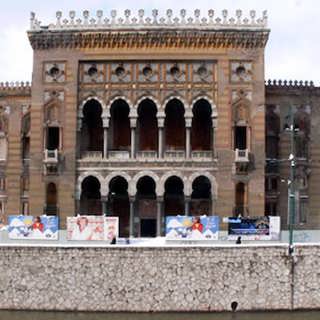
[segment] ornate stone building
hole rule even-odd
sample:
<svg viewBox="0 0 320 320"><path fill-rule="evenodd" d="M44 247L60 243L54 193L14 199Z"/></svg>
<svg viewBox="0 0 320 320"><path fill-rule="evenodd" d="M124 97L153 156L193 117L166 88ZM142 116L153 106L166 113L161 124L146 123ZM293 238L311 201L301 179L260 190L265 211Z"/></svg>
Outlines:
<svg viewBox="0 0 320 320"><path fill-rule="evenodd" d="M225 216L236 214L251 215L280 214L286 224L287 188L280 183L282 174L287 175L288 164L277 161L288 153L288 138L282 131L283 126L281 114L286 115L284 104L297 103L295 121L303 132L296 137L297 150L308 157L301 158L301 169L297 170L302 186L308 185L300 193L302 212L298 221L318 225L317 198L312 198L310 191L311 150L312 138L316 133L310 122L310 115L318 101L319 89L312 86L264 84L264 51L269 33L266 13L257 19L255 11L250 11L250 18L243 17L239 9L232 18L225 9L220 19L211 9L206 17L201 17L199 9L189 18L183 9L177 18L170 9L164 17L159 17L157 9L152 11L152 17L145 17L143 10L139 10L136 18L127 9L121 18L114 9L109 17L104 17L101 10L92 18L87 10L79 19L72 10L66 19L57 11L56 22L43 27L32 13L28 35L34 54L32 84L1 84L0 89L0 156L1 160L0 183L0 201L2 215L15 214L59 214L63 228L66 216L77 214L106 214L120 216L120 236L154 236L163 234L164 219L166 215L185 214L189 215L210 214ZM265 151L265 140L267 148L267 163Z"/></svg>

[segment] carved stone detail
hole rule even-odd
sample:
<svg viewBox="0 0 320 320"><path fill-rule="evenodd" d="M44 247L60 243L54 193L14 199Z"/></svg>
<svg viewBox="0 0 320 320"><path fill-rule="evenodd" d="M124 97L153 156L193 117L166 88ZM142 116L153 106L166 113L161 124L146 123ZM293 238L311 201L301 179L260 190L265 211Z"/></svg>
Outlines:
<svg viewBox="0 0 320 320"><path fill-rule="evenodd" d="M61 62L48 62L44 64L44 81L47 83L61 83L65 82L65 70L66 66L65 63Z"/></svg>
<svg viewBox="0 0 320 320"><path fill-rule="evenodd" d="M230 70L231 76L231 82L242 82L247 83L252 81L252 64L251 62L233 61L231 63L231 72Z"/></svg>

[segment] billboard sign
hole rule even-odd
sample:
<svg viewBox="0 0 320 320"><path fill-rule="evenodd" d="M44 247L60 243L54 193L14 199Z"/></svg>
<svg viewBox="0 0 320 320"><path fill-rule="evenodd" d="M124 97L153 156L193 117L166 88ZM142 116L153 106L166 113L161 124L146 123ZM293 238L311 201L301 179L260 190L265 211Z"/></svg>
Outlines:
<svg viewBox="0 0 320 320"><path fill-rule="evenodd" d="M280 236L280 217L272 217L262 216L258 217L228 217L228 240L236 240L239 236L244 240L279 240Z"/></svg>
<svg viewBox="0 0 320 320"><path fill-rule="evenodd" d="M84 241L111 241L114 237L118 237L118 217L91 216L79 216L77 217L67 217L67 240Z"/></svg>
<svg viewBox="0 0 320 320"><path fill-rule="evenodd" d="M218 240L219 224L219 216L201 216L197 217L183 216L166 216L166 240Z"/></svg>
<svg viewBox="0 0 320 320"><path fill-rule="evenodd" d="M14 215L8 217L8 235L9 239L21 239L44 240L58 240L58 235L59 221L57 216L39 216L35 217L31 216Z"/></svg>

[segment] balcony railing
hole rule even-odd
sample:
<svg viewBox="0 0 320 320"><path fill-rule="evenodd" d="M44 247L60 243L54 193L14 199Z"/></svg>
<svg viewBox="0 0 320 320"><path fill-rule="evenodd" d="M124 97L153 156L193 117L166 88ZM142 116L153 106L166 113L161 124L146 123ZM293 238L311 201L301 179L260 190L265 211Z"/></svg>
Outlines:
<svg viewBox="0 0 320 320"><path fill-rule="evenodd" d="M191 155L192 159L211 159L213 156L213 152L209 150L207 151L192 151Z"/></svg>
<svg viewBox="0 0 320 320"><path fill-rule="evenodd" d="M100 151L84 151L82 155L82 159L93 160L97 160L102 159L102 152Z"/></svg>
<svg viewBox="0 0 320 320"><path fill-rule="evenodd" d="M249 153L248 149L240 150L242 149L235 149L235 162L249 162Z"/></svg>
<svg viewBox="0 0 320 320"><path fill-rule="evenodd" d="M150 150L152 151L138 151L136 155L137 158L140 159L153 159L157 158L157 153L158 152Z"/></svg>
<svg viewBox="0 0 320 320"><path fill-rule="evenodd" d="M122 160L126 160L130 158L130 154L129 151L119 150L112 150L108 152L109 158L113 159Z"/></svg>
<svg viewBox="0 0 320 320"><path fill-rule="evenodd" d="M185 158L185 151L183 150L167 150L169 151L165 151L164 156L165 158L170 159L181 159Z"/></svg>
<svg viewBox="0 0 320 320"><path fill-rule="evenodd" d="M52 150L45 149L44 152L44 162L47 163L58 163L58 151L57 149L53 150Z"/></svg>

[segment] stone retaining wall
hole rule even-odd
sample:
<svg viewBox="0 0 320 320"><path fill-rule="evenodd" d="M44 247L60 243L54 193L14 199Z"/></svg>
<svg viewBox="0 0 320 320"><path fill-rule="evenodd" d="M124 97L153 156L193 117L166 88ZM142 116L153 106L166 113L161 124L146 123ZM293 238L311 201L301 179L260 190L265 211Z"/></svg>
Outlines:
<svg viewBox="0 0 320 320"><path fill-rule="evenodd" d="M238 302L238 310L309 308L320 308L319 284L320 280L319 256L320 250L319 246L297 247L295 259L288 257L287 245L271 246L240 246L236 247L158 247L150 248L144 247L118 246L102 248L34 247L0 247L0 308L7 309L81 310L100 311L217 311L230 310L232 301ZM295 286L290 286L293 278Z"/></svg>

